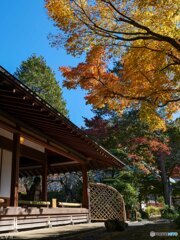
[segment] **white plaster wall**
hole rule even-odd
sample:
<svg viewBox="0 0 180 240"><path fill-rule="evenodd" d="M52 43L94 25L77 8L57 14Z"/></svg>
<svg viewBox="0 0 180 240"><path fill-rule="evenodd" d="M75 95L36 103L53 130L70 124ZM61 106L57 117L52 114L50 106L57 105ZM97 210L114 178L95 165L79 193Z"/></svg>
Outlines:
<svg viewBox="0 0 180 240"><path fill-rule="evenodd" d="M0 176L0 195L1 197L5 197L10 198L11 184L11 178L12 160L12 152L8 151L3 149L3 151L1 148L0 153L0 157L1 155L1 150L2 152L2 158L0 162L1 163Z"/></svg>

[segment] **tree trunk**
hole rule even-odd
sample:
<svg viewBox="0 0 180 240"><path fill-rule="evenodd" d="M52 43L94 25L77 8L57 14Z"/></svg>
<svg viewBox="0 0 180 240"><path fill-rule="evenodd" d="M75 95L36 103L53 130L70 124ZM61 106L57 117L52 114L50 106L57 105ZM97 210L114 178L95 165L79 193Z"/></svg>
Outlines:
<svg viewBox="0 0 180 240"><path fill-rule="evenodd" d="M140 206L140 210L142 211L142 198L140 193L138 197L138 198Z"/></svg>
<svg viewBox="0 0 180 240"><path fill-rule="evenodd" d="M157 195L155 193L154 196L155 206L159 205L157 203Z"/></svg>
<svg viewBox="0 0 180 240"><path fill-rule="evenodd" d="M163 189L164 195L165 204L170 206L170 198L169 187L168 180L165 168L164 159L164 155L165 154L161 153L159 159L158 158L159 164L159 165L161 173L161 177L163 185Z"/></svg>

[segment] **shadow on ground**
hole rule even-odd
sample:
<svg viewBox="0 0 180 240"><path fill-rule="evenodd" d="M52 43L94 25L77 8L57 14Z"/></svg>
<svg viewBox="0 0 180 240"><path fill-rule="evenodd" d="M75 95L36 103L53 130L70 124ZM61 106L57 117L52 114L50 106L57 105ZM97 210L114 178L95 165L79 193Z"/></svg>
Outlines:
<svg viewBox="0 0 180 240"><path fill-rule="evenodd" d="M84 228L80 228L75 231L74 232L73 228L69 229L65 226L64 227L64 231L61 230L61 232L55 231L51 232L45 231L44 234L36 232L36 234L32 235L32 239L30 235L22 236L13 236L13 238L8 238L11 239L17 239L21 240L26 239L30 239L59 240L153 240L176 240L180 239L180 229L177 229L176 225L173 223L169 223L147 222L149 223L143 222L145 223L138 223L130 224L130 225L125 231L121 232L116 231L114 232L109 232L103 227L103 223L102 225L98 227L94 225L94 229L93 226L93 222L92 224L92 228L87 230L85 225L84 224ZM155 234L160 233L166 234L169 232L173 232L178 233L178 236L174 237L164 236L153 236L155 237L150 236L150 232L155 232Z"/></svg>
<svg viewBox="0 0 180 240"><path fill-rule="evenodd" d="M176 226L173 224L165 223L167 224L149 224L151 223L143 225L135 226L137 225L131 226L129 226L125 231L121 232L108 232L104 229L99 230L95 232L91 232L79 235L77 237L73 236L71 236L64 238L58 238L56 239L69 240L148 240L152 239L165 240L173 240L177 239L178 240L180 235L180 230L177 230ZM155 234L164 232L163 233L167 234L169 232L177 232L179 236L175 237L156 236L152 237L150 236L150 232L155 232Z"/></svg>

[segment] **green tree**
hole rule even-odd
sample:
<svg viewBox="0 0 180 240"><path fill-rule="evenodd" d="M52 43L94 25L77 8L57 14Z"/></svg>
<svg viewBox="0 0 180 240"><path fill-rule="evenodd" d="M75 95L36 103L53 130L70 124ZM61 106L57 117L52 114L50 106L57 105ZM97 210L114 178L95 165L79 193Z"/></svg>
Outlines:
<svg viewBox="0 0 180 240"><path fill-rule="evenodd" d="M170 158L171 142L167 134L160 131L154 132L150 131L147 125L139 120L139 111L126 111L121 118L115 113L106 109L95 110L95 117L90 120L85 119L86 128L86 133L91 135L96 141L104 146L128 165L133 172L134 176L137 180L135 184L142 198L141 200L145 200L147 195L151 193L154 195L160 195L164 193L166 203L169 204L169 195L167 163ZM177 148L175 144L172 145Z"/></svg>
<svg viewBox="0 0 180 240"><path fill-rule="evenodd" d="M33 91L46 101L53 107L67 117L68 113L68 112L66 108L66 103L63 98L62 95L62 91L55 77L55 74L49 66L47 66L45 59L41 56L37 57L34 53L33 55L29 57L26 61L22 61L21 65L17 68L15 73L14 75L22 82L26 85Z"/></svg>

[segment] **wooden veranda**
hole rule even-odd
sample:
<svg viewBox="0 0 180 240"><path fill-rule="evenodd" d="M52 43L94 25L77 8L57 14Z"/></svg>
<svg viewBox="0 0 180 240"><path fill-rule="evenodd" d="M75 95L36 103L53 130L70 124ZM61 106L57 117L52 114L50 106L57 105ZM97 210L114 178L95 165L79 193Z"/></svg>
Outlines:
<svg viewBox="0 0 180 240"><path fill-rule="evenodd" d="M88 182L87 171L91 169L104 169L110 167L122 168L125 164L89 138L85 133L38 96L4 69L0 66L0 207L0 231L4 231L12 229L20 229L32 227L48 226L89 221L89 209ZM19 177L42 175L42 201L47 202L47 175L55 173L67 172L82 171L83 183L82 207L74 208L50 208L42 206L38 207L29 206L27 207L20 207L18 203L18 187Z"/></svg>

